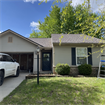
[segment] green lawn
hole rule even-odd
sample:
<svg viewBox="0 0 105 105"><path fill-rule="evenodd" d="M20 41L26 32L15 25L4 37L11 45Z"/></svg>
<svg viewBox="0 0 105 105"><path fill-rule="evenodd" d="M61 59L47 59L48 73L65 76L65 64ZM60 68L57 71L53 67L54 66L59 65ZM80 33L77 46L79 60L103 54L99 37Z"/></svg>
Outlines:
<svg viewBox="0 0 105 105"><path fill-rule="evenodd" d="M76 104L81 105L82 104L89 105L104 105L105 103L105 79L101 79L85 77L81 78L65 77L53 77L51 78L40 78L40 85L37 85L36 80L37 79L33 79L25 80L11 93L0 103L0 105L19 105L23 104L28 105L36 105L40 104L45 105L65 105L63 104L70 105Z"/></svg>

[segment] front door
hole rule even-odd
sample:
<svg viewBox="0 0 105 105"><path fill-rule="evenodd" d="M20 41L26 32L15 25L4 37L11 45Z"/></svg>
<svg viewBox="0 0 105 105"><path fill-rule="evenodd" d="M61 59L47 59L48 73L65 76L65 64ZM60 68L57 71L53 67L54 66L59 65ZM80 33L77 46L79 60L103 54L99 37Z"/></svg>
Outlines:
<svg viewBox="0 0 105 105"><path fill-rule="evenodd" d="M42 70L45 71L51 71L51 52L43 52L42 55Z"/></svg>

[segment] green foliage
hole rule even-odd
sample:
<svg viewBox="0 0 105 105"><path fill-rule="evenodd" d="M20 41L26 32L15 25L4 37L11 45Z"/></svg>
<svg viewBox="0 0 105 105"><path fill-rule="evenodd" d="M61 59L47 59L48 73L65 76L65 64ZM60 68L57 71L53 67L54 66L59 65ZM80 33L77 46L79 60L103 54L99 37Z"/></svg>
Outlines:
<svg viewBox="0 0 105 105"><path fill-rule="evenodd" d="M62 8L61 17L61 27L62 33L67 34L72 32L70 31L75 29L75 25L76 17L74 16L75 12L75 8L71 5L69 3L66 7Z"/></svg>
<svg viewBox="0 0 105 105"><path fill-rule="evenodd" d="M79 66L78 65L79 73L79 74L84 75L90 75L92 71L92 69L91 65L87 64L83 64Z"/></svg>
<svg viewBox="0 0 105 105"><path fill-rule="evenodd" d="M40 31L41 32L35 32L35 30L32 30L34 31L30 34L30 38L47 38L47 36Z"/></svg>
<svg viewBox="0 0 105 105"><path fill-rule="evenodd" d="M61 63L57 64L55 70L58 74L63 75L69 75L70 71L70 66L67 64L59 64Z"/></svg>
<svg viewBox="0 0 105 105"><path fill-rule="evenodd" d="M30 38L38 38L39 37L39 33L37 31L36 33L34 29L33 31L30 35Z"/></svg>
<svg viewBox="0 0 105 105"><path fill-rule="evenodd" d="M49 12L49 16L47 16L44 18L44 22L39 21L39 28L40 32L35 32L37 33L33 32L32 34L34 34L33 37L35 36L35 37L39 36L41 37L50 38L51 36L51 34L62 34L60 33L67 34L81 34L81 33L93 36L96 32L97 30L97 35L95 37L101 38L102 34L104 30L102 26L101 28L99 24L98 26L98 20L99 22L102 18L104 20L103 16L101 17L100 17L94 13L90 12L89 11L89 10L85 4L81 5L76 5L78 6L74 7L69 3L65 7L61 8L56 5L52 6L52 10L50 11ZM96 27L100 28L101 29L94 28ZM31 38L31 35L30 36Z"/></svg>
<svg viewBox="0 0 105 105"><path fill-rule="evenodd" d="M39 29L42 33L43 31L43 35L44 34L48 37L46 38L51 37L51 34L60 34L61 33L61 29L60 28L61 24L60 15L61 17L60 12L60 8L59 7L55 5L56 6L52 7L52 11L49 11L49 16L47 16L44 18L44 22L39 21L40 26L39 24Z"/></svg>

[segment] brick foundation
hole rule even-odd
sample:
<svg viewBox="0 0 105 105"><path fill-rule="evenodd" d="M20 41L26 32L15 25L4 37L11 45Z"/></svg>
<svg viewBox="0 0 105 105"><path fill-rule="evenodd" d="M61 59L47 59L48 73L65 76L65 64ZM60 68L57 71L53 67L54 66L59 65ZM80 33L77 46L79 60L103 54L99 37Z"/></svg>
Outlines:
<svg viewBox="0 0 105 105"><path fill-rule="evenodd" d="M79 75L78 67L77 66L73 66L71 67L70 68L70 75L72 76ZM92 71L91 75L88 76L92 77L96 77L97 76L98 68L99 67L92 67ZM55 67L53 67L53 74L56 74L55 69Z"/></svg>

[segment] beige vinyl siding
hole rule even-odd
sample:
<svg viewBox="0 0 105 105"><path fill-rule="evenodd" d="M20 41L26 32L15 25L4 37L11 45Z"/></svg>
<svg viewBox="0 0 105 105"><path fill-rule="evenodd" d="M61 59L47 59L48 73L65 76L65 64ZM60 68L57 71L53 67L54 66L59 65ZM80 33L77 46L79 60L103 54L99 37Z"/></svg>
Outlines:
<svg viewBox="0 0 105 105"><path fill-rule="evenodd" d="M37 56L35 53L36 49L37 46L19 37L14 34L10 33L7 34L0 37L0 52L4 52L7 53L5 52L9 53L7 52L14 53L30 53L30 52L34 54L33 59L33 67L34 65L33 70L34 72L37 71L37 58L36 60ZM12 37L12 43L8 43L8 38L11 37Z"/></svg>
<svg viewBox="0 0 105 105"><path fill-rule="evenodd" d="M98 67L99 66L100 56L99 55L101 54L101 52L97 52L97 51L99 51L100 49L99 47L94 47L94 48L92 48L92 52L93 54L92 54L92 62L93 62L93 66ZM97 52L97 53L96 53Z"/></svg>
<svg viewBox="0 0 105 105"><path fill-rule="evenodd" d="M53 54L54 58L53 61L54 59L54 64L53 65L55 66L59 63L66 63L70 65L71 65L71 47L69 46L54 46L54 56Z"/></svg>
<svg viewBox="0 0 105 105"><path fill-rule="evenodd" d="M10 34L5 35L1 37L0 38L2 41L2 52L12 52L10 51L15 52L34 52L36 48L37 47L33 44L32 44L29 42L15 35L10 33ZM8 38L11 37L12 37L13 41L12 43L8 43Z"/></svg>
<svg viewBox="0 0 105 105"><path fill-rule="evenodd" d="M72 65L72 61L71 52L71 48L74 47L86 47L90 45L86 45L82 44L80 45L76 44L78 45L64 45L58 46L60 45L54 45L53 50L53 66L55 66L59 63L66 63L70 65L71 67ZM93 48L92 49L92 54L93 52L92 57L92 62L93 66L92 64L93 67L98 67L99 65L100 57L98 57L100 53L100 52L95 53L95 52L100 50L100 47L95 47Z"/></svg>

